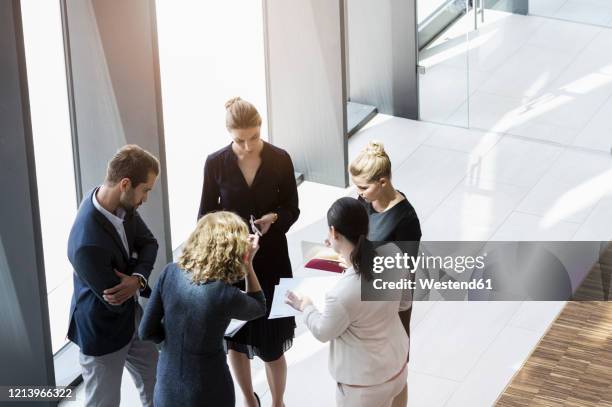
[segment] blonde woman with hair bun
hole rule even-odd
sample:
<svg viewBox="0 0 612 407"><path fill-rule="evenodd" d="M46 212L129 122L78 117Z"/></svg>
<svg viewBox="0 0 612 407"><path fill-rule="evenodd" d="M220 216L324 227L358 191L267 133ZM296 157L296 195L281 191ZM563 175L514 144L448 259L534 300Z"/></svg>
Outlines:
<svg viewBox="0 0 612 407"><path fill-rule="evenodd" d="M267 312L265 316L249 322L232 337L225 339L234 378L243 392L245 406L257 407L259 403L258 395L254 394L249 360L256 356L265 361L266 373L274 407L282 407L286 381L287 366L284 354L292 345L295 327L295 318L266 319L271 307L274 290L281 277L292 277L286 234L299 215L297 187L291 158L287 152L262 140L260 135L262 119L254 105L236 96L225 103L226 112L225 123L232 141L229 145L207 156L204 171L204 180L199 212L199 217L218 210L232 211L252 225L253 231L261 234L260 242L261 248L252 265L260 281L267 303Z"/></svg>
<svg viewBox="0 0 612 407"><path fill-rule="evenodd" d="M422 234L419 219L415 210L404 194L396 189L392 183L392 172L391 161L381 142L377 141L371 141L348 166L352 181L356 187L359 195L359 199L365 207L369 217L369 226L368 239L372 241L401 242L397 244L402 250L410 255L417 256L419 244ZM412 307L399 313L400 318L409 337L410 337L410 322ZM407 406L407 385L393 402L393 407ZM409 274L414 279L414 273Z"/></svg>
<svg viewBox="0 0 612 407"><path fill-rule="evenodd" d="M266 314L265 298L252 265L258 246L258 236L249 234L247 226L239 216L229 212L216 212L202 217L188 239L178 262L169 264L162 272L146 308L139 330L140 337L158 343L163 342L158 364L154 398L154 405L158 407L171 406L198 406L204 404L222 407L235 406L235 395L233 381L226 360L223 338L231 319L252 320ZM245 292L232 285L235 281L245 279Z"/></svg>

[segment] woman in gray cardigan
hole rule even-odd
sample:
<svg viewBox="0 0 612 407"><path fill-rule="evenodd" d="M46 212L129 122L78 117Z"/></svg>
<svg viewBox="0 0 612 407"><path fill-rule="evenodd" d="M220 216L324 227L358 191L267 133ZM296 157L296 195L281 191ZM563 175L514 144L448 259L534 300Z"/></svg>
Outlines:
<svg viewBox="0 0 612 407"><path fill-rule="evenodd" d="M163 343L158 365L154 401L155 407L174 406L235 406L235 399L233 381L226 362L226 354L223 347L223 337L231 319L250 320L260 317L266 313L265 299L251 264L258 247L258 237L249 235L247 226L241 218L231 212L218 212L208 214L200 219L196 228L187 241L178 263L171 263L163 270L147 306L139 330L140 338ZM242 278L245 279L246 293L231 285Z"/></svg>

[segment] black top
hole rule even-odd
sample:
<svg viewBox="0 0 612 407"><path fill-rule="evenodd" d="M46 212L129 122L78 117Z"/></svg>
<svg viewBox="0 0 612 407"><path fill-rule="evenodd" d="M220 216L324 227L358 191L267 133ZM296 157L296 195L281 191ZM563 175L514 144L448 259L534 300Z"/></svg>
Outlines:
<svg viewBox="0 0 612 407"><path fill-rule="evenodd" d="M253 261L253 268L259 280L267 302L267 315L270 311L275 286L281 277L286 278L292 277L291 263L289 257L286 233L299 216L298 196L293 165L289 154L283 150L264 141L261 153L261 163L249 188L238 165L238 159L230 144L207 157L204 170L204 181L198 218L210 212L220 210L232 211L242 217L247 222L252 214L256 219L270 212L276 212L279 218L259 240L260 247ZM248 323L228 341L231 348L246 353L251 357L257 355L265 359L274 360L290 347L295 325L294 318L284 318L269 320L264 317ZM246 345L237 349L234 344Z"/></svg>
<svg viewBox="0 0 612 407"><path fill-rule="evenodd" d="M419 219L414 208L407 199L402 200L391 208L382 212L378 212L373 208L372 204L359 197L358 199L363 203L369 216L369 229L368 238L370 241L387 242L394 241L403 252L415 257L418 255L419 243L422 236ZM410 323L412 307L408 310L399 313L404 315L401 320L410 339ZM410 277L411 281L415 282L415 274L410 272ZM402 192L398 191L404 198L406 197Z"/></svg>
<svg viewBox="0 0 612 407"><path fill-rule="evenodd" d="M120 305L111 305L103 299L103 291L120 283L119 277L115 274L115 270L128 275L138 273L148 279L156 259L158 248L158 243L136 210L127 213L124 222L129 252L127 252L115 228L107 218L95 208L92 198L98 187L86 194L80 206L68 240L68 257L74 269L73 278L74 290L70 309L68 338L79 346L84 355L99 356L115 352L129 343L134 333L134 322L137 303L132 297ZM140 294L148 297L149 287Z"/></svg>
<svg viewBox="0 0 612 407"><path fill-rule="evenodd" d="M265 314L266 308L263 292L244 293L235 287L220 281L212 281L197 285L192 283L190 274L185 273L177 264L171 263L162 271L144 313L139 329L141 339L163 343L157 370L157 382L155 388L154 405L159 406L234 406L234 392L232 380L226 361L226 357L223 345L223 336L232 318L243 320L252 320Z"/></svg>
<svg viewBox="0 0 612 407"><path fill-rule="evenodd" d="M299 215L297 187L295 180L294 168L289 154L283 150L268 143L264 142L261 154L261 162L251 186L249 187L238 165L238 159L232 149L231 144L208 156L204 167L204 182L198 218L209 212L220 210L228 210L236 213L248 221L250 215L254 215L256 219L268 213L273 212L277 213L278 218L266 235L285 234L297 219Z"/></svg>
<svg viewBox="0 0 612 407"><path fill-rule="evenodd" d="M373 208L372 204L359 197L358 199L364 204L369 216L369 229L368 240L373 241L408 241L415 242L420 241L422 235L419 220L415 210L407 199L402 200L391 208L383 212L378 212ZM404 197L406 196L400 192Z"/></svg>

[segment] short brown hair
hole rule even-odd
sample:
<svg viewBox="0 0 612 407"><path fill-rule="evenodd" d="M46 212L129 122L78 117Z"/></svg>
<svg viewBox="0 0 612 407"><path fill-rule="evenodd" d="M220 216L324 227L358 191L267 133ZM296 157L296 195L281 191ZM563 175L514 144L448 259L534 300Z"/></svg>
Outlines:
<svg viewBox="0 0 612 407"><path fill-rule="evenodd" d="M257 110L253 104L238 97L234 97L225 103L226 113L226 126L228 130L244 129L261 126L262 120Z"/></svg>
<svg viewBox="0 0 612 407"><path fill-rule="evenodd" d="M117 151L113 158L108 162L107 173L105 182L111 185L115 185L123 179L126 178L130 179L133 188L137 187L139 184L144 183L148 180L149 173L153 172L156 176L159 175L159 162L157 158L147 151L136 145L125 145Z"/></svg>
<svg viewBox="0 0 612 407"><path fill-rule="evenodd" d="M232 212L222 211L209 213L200 219L195 229L187 240L178 262L179 267L187 273L191 275L191 279L194 284L200 284L212 280L222 281L228 284L232 284L244 278L246 273L243 261L248 249L248 240L249 232L246 224L242 218Z"/></svg>

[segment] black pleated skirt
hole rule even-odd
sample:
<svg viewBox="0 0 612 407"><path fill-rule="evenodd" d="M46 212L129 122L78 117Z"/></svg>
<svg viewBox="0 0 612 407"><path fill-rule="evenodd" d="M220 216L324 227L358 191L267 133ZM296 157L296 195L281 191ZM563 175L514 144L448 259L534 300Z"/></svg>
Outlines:
<svg viewBox="0 0 612 407"><path fill-rule="evenodd" d="M291 263L289 257L286 236L281 233L266 235L260 241L260 248L253 261L253 266L265 296L267 311L265 316L248 322L231 338L225 338L224 343L226 352L231 349L246 354L251 360L255 355L267 363L278 359L292 346L296 324L294 317L272 319L268 319L272 304L274 289L281 277L292 277ZM244 280L236 284L240 289L244 290Z"/></svg>

